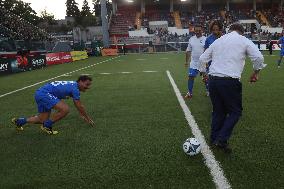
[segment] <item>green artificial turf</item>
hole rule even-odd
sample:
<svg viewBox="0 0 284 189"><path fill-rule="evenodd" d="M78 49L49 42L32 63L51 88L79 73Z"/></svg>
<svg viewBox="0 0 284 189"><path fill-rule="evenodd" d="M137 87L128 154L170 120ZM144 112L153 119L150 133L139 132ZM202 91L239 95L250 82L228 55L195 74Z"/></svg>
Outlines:
<svg viewBox="0 0 284 189"><path fill-rule="evenodd" d="M185 95L187 86L187 70L184 66L184 54L167 53L169 54L141 54L122 56L115 59L71 74L71 76L58 78L55 80L76 80L80 74L90 74L93 78L93 84L90 90L80 96L88 112L95 119L96 127L92 128L81 120L71 100L65 100L70 105L71 111L67 117L54 125L54 129L60 132L55 136L48 136L41 132L38 125L27 125L23 132L16 132L15 128L10 124L10 119L15 116L29 116L37 113L33 95L35 91L41 84L0 98L0 188L132 188L216 188L209 171L205 165L202 154L192 157L185 155L182 149L182 145L186 138L193 136L182 111L166 74L166 70L170 71L181 92ZM260 79L256 84L247 83L253 66L248 60L242 79L243 87L243 116L235 128L230 144L234 151L231 157L217 151L213 151L225 174L233 188L280 188L284 186L283 165L284 146L283 142L284 102L284 67L278 69L276 65L277 56L265 56L265 60L268 65L266 69L261 72ZM100 62L109 58L99 57L62 65L58 65L39 70L0 77L0 95L68 72ZM195 82L193 99L186 102L207 141L210 133L211 105L210 99L205 96L205 88L199 76Z"/></svg>

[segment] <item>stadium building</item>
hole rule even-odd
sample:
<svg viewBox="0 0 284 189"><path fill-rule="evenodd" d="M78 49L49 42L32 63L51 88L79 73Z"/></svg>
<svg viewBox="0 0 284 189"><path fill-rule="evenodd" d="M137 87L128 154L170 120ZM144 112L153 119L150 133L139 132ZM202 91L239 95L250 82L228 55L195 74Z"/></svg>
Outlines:
<svg viewBox="0 0 284 189"><path fill-rule="evenodd" d="M163 1L134 1L118 0L112 2L112 15L110 21L110 25L109 32L112 45L116 45L129 44L132 51L136 45L135 51L140 52L147 51L144 44L153 44L156 51L179 50L184 50L185 46L183 44L187 42L192 33L194 25L199 24L203 25L205 30L205 34L209 33L208 28L211 21L217 19L224 23L224 33L228 31L228 26L234 22L241 22L245 27L246 31L245 35L253 40L274 40L278 39L282 30L284 21L282 11L283 1L273 0L252 0L248 1L236 0L229 1L223 0L214 1L210 0L182 1L169 0Z"/></svg>
<svg viewBox="0 0 284 189"><path fill-rule="evenodd" d="M261 40L277 40L282 32L284 22L284 18L282 10L284 0L213 0L154 0L112 0L110 7L101 6L101 15L96 15L101 22L96 26L85 28L75 27L71 33L59 33L56 38L54 33L50 34L44 30L26 21L19 16L14 14L9 10L2 8L0 12L1 19L0 21L1 39L0 47L3 51L14 52L18 49L27 49L33 51L39 50L51 52L54 50L64 50L69 49L66 45L74 45L70 48L76 48L76 44L84 48L87 44L91 44L94 39L103 39L104 46L121 49L121 45L127 45L129 52L148 52L148 47L153 45L153 51L180 51L184 49L189 38L192 34L194 25L201 24L204 28L205 35L209 34L208 27L212 20L217 19L224 23L224 33L228 31L228 26L232 23L238 21L245 25L246 31L245 35L249 38L256 41ZM93 49L99 45L91 45ZM104 5L105 1L100 2ZM64 43L59 42L64 40ZM9 38L11 40L4 40Z"/></svg>

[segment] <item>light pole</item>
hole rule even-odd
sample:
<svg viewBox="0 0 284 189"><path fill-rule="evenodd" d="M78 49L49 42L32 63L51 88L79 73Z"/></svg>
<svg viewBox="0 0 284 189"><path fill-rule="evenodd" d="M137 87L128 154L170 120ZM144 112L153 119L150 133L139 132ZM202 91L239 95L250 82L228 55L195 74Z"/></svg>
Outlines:
<svg viewBox="0 0 284 189"><path fill-rule="evenodd" d="M109 47L109 31L108 24L107 13L106 0L102 0L100 1L101 7L101 17L102 23L103 39L103 45L105 48Z"/></svg>

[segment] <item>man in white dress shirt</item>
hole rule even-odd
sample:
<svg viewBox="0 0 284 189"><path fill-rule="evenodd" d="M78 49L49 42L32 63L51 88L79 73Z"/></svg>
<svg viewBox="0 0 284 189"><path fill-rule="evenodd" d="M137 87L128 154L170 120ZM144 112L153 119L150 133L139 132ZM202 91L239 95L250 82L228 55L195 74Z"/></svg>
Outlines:
<svg viewBox="0 0 284 189"><path fill-rule="evenodd" d="M254 71L250 79L251 82L257 82L259 71L265 67L263 56L256 46L250 40L243 36L244 30L243 26L239 24L233 24L230 28L230 32L216 40L200 57L200 62L204 65L207 61L213 60L209 69L209 88L210 98L213 106L211 128L210 144L215 147L222 150L227 153L231 153L232 150L228 147L228 141L232 133L234 127L237 123L242 114L242 85L240 81L241 76L245 63L246 55L250 58L253 64L253 69Z"/></svg>
<svg viewBox="0 0 284 189"><path fill-rule="evenodd" d="M200 66L199 58L204 51L204 47L206 38L205 36L202 36L202 27L200 26L195 26L194 30L195 34L195 35L190 38L189 41L188 46L186 50L186 61L185 66L188 67L188 63L190 58L190 65L188 69L188 91L185 97L189 99L192 98L194 81L195 77L199 74L199 70L198 70Z"/></svg>

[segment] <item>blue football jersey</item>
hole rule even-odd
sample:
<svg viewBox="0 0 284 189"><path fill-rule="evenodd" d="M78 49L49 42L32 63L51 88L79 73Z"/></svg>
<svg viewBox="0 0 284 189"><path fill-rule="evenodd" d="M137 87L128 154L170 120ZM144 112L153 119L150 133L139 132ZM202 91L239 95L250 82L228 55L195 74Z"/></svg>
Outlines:
<svg viewBox="0 0 284 189"><path fill-rule="evenodd" d="M284 49L284 37L281 37L279 40L281 44L281 49Z"/></svg>
<svg viewBox="0 0 284 189"><path fill-rule="evenodd" d="M75 100L80 100L80 93L78 85L79 84L75 81L56 81L46 84L37 90L49 93L53 95L59 99L66 99L67 97L71 97Z"/></svg>
<svg viewBox="0 0 284 189"><path fill-rule="evenodd" d="M209 47L217 38L214 34L210 34L212 35L209 35L206 39L204 47L205 49L209 48Z"/></svg>

